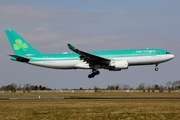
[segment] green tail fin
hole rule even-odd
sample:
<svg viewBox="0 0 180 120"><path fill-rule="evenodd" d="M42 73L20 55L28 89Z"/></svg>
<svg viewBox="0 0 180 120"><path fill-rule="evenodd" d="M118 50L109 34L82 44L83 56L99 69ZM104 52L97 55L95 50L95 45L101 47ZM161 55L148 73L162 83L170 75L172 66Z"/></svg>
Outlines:
<svg viewBox="0 0 180 120"><path fill-rule="evenodd" d="M36 50L27 42L19 35L13 30L5 30L5 32L7 36L13 51L14 51L14 54L17 55L24 56L30 54L42 54Z"/></svg>

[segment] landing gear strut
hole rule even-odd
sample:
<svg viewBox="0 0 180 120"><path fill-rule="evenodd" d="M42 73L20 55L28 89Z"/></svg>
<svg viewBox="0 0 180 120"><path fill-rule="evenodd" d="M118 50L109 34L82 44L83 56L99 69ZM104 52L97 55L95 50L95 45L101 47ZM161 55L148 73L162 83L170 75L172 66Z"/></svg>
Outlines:
<svg viewBox="0 0 180 120"><path fill-rule="evenodd" d="M158 64L156 64L155 72L156 71L160 70L158 68Z"/></svg>
<svg viewBox="0 0 180 120"><path fill-rule="evenodd" d="M100 74L100 71L93 69L92 70L91 74L88 75L88 78L91 78L95 77L95 76Z"/></svg>

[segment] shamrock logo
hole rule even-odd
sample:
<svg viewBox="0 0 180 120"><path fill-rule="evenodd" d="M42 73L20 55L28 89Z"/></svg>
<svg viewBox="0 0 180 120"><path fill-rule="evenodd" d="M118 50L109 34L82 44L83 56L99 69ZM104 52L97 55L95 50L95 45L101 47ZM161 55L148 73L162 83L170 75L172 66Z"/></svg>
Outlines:
<svg viewBox="0 0 180 120"><path fill-rule="evenodd" d="M21 39L16 39L15 42L14 46L13 44L14 50L18 50L22 48L25 52L28 47L25 42L24 44Z"/></svg>

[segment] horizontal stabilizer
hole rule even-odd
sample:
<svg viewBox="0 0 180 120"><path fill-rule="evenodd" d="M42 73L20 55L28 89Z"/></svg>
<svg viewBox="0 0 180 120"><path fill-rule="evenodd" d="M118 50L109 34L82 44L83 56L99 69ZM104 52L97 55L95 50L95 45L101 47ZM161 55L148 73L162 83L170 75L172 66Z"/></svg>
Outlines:
<svg viewBox="0 0 180 120"><path fill-rule="evenodd" d="M28 58L23 57L16 55L8 55L14 58L11 60L13 60L21 62L29 62L30 59Z"/></svg>

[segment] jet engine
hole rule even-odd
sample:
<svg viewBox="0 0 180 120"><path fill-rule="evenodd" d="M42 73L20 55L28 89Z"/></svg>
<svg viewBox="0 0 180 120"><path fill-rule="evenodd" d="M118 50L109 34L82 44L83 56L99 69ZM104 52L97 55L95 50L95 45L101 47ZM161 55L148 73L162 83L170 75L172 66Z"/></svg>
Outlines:
<svg viewBox="0 0 180 120"><path fill-rule="evenodd" d="M128 69L128 62L125 60L119 60L117 61L116 59L115 61L111 61L110 64L111 67L115 67L115 69Z"/></svg>

